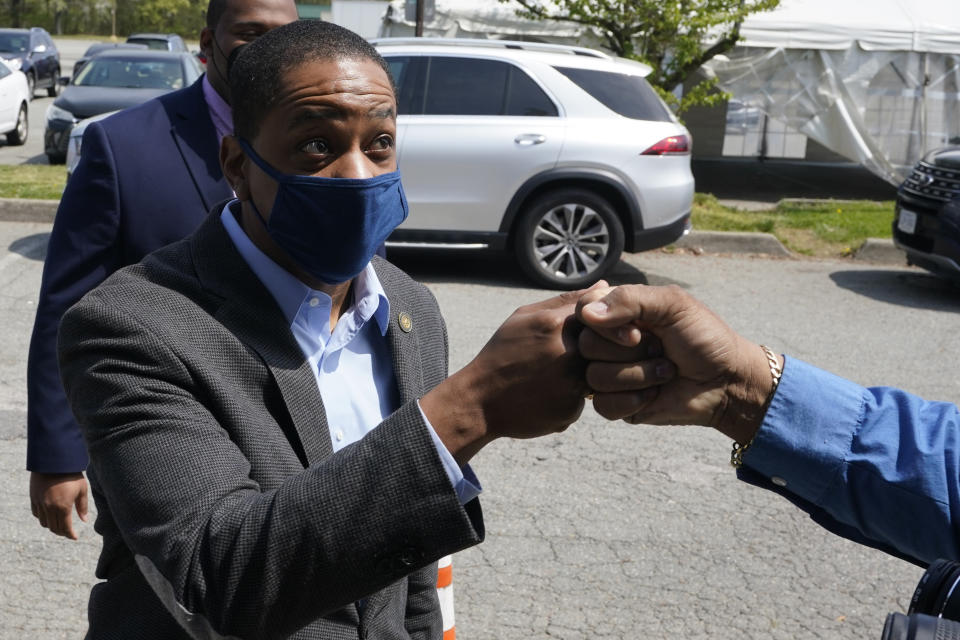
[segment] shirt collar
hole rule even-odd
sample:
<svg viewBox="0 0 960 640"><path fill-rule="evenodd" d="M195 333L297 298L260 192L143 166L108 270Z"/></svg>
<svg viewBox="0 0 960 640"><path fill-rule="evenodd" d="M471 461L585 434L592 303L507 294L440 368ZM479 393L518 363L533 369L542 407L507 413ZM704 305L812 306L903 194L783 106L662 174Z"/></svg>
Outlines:
<svg viewBox="0 0 960 640"><path fill-rule="evenodd" d="M221 140L225 136L233 134L232 108L212 86L209 81L208 77L205 73L202 79L202 85L203 95L208 108L209 113L218 135L218 140Z"/></svg>
<svg viewBox="0 0 960 640"><path fill-rule="evenodd" d="M292 324L305 300L310 297L327 294L313 290L271 259L254 244L242 229L233 214L233 210L239 208L239 200L233 199L225 205L220 216L221 222L240 254L274 298L288 322ZM365 268L353 280L353 301L350 308L355 308L361 322L366 322L372 317L377 322L381 335L385 335L389 326L390 304L372 265L369 261Z"/></svg>

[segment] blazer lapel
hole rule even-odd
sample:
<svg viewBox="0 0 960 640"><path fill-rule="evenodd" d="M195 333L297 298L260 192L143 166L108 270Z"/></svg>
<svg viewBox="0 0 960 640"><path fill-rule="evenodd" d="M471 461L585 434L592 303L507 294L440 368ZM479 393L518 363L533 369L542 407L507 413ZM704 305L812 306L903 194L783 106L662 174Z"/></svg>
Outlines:
<svg viewBox="0 0 960 640"><path fill-rule="evenodd" d="M223 302L213 315L258 354L270 371L280 391L296 432L292 440L302 448L302 461L306 467L323 460L333 453L323 404L313 373L276 302L239 254L222 225L218 212L213 212L192 237L192 251L199 278L206 288L222 298Z"/></svg>
<svg viewBox="0 0 960 640"><path fill-rule="evenodd" d="M202 211L208 211L217 203L233 196L233 192L223 175L219 162L219 149L217 132L209 114L209 110L203 95L202 78L183 91L177 100L169 102L170 106L171 136L193 181L203 205Z"/></svg>
<svg viewBox="0 0 960 640"><path fill-rule="evenodd" d="M399 392L401 405L420 397L424 392L424 386L418 328L418 320L407 306L410 297L404 295L403 286L392 274L389 270L383 268L383 258L374 257L373 264L378 277L390 303L390 311L391 315L386 336L390 345L393 369Z"/></svg>

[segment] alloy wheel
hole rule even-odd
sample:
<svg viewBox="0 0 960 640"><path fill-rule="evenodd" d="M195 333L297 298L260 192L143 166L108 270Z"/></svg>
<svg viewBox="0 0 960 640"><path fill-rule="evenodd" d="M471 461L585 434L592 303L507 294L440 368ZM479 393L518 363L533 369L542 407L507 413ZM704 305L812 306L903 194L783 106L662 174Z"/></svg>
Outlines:
<svg viewBox="0 0 960 640"><path fill-rule="evenodd" d="M531 238L534 253L541 269L555 277L569 279L588 276L599 268L610 250L610 232L602 217L593 209L581 203L568 203L556 206L547 211L538 222Z"/></svg>

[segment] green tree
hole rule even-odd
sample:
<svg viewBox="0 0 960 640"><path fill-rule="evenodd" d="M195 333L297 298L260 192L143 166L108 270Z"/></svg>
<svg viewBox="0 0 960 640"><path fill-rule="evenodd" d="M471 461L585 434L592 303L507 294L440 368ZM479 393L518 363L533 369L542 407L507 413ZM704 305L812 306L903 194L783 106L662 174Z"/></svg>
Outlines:
<svg viewBox="0 0 960 640"><path fill-rule="evenodd" d="M672 92L708 60L731 49L739 40L741 23L750 14L775 8L780 0L499 0L504 3L516 3L518 15L530 19L547 19L579 24L589 28L602 38L607 47L616 55L641 61L654 69L646 79L679 114L693 105L709 106L728 99L727 95L716 90L716 79L706 79L688 88L679 101Z"/></svg>

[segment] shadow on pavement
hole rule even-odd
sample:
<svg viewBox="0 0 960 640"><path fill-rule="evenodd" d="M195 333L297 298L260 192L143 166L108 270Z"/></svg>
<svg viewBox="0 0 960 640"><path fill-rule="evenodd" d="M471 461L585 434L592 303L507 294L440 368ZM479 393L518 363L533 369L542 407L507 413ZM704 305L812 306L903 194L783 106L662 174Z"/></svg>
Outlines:
<svg viewBox="0 0 960 640"><path fill-rule="evenodd" d="M427 282L454 282L530 289L538 287L524 276L512 255L506 252L486 250L387 248L388 259L416 280ZM611 285L628 284L650 284L646 274L621 260L607 278ZM667 284L664 280L655 284Z"/></svg>
<svg viewBox="0 0 960 640"><path fill-rule="evenodd" d="M36 165L40 164L45 165L50 165L49 161L47 156L43 153L33 156L26 160L23 164L27 164Z"/></svg>
<svg viewBox="0 0 960 640"><path fill-rule="evenodd" d="M25 258L42 262L46 258L47 249L50 233L40 233L20 238L11 243L8 248L10 252L18 254Z"/></svg>
<svg viewBox="0 0 960 640"><path fill-rule="evenodd" d="M946 280L924 272L910 272L886 270L862 270L858 271L842 271L831 273L830 277L838 286L873 299L903 306L936 311L960 312L960 287Z"/></svg>

